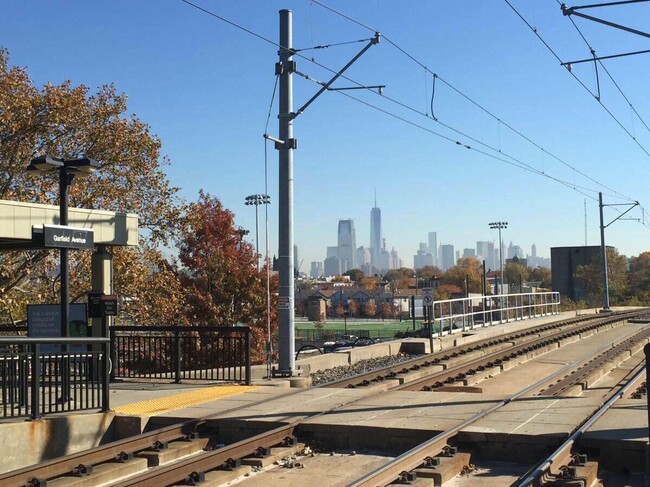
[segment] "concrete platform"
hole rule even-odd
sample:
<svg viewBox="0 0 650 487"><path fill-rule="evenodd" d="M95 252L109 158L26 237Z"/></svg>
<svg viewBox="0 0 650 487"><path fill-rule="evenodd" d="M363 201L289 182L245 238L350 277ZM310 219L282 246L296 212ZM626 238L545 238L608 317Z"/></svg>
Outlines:
<svg viewBox="0 0 650 487"><path fill-rule="evenodd" d="M224 418L210 422L224 442L235 441L245 436L321 413L307 421L303 429L307 435L341 449L363 449L402 452L492 405L512 389L530 383L533 376L562 366L578 354L576 350L612 340L624 329L639 325L627 325L590 336L532 360L521 368L503 372L478 384L483 393L447 392L389 392L386 383L363 389L290 389L288 380L259 381L256 389L241 388L243 393L212 396L206 392L215 385L191 384L116 383L111 385L111 407L128 412L127 406L151 400L166 401L164 411L139 411L137 415L126 415L77 413L33 422L18 421L0 424L0 439L30 438L22 447L4 451L16 451L13 460L23 464L34 463L141 432L147 428L229 411ZM523 444L545 448L565 435L576 417L600 399L596 396L579 398L530 398L509 404L504 410L465 430L463 434L469 444L480 444L487 450L493 449L496 461ZM644 400L625 400L601 426L597 423L586 437L594 447L609 448L621 441L627 442L625 448L636 455L647 440L647 434L641 431L647 420ZM436 341L436 347L451 349L458 340L473 341L575 316L574 312L476 329L470 333L448 335ZM397 350L397 344L382 344L375 349L369 348L353 353L339 353L314 358L313 365L325 366L327 356L349 363L353 360ZM169 397L181 393L197 394L195 399L184 403ZM274 399L260 406L254 403L265 399Z"/></svg>
<svg viewBox="0 0 650 487"><path fill-rule="evenodd" d="M609 470L616 472L621 472L621 465L632 465L635 470L644 471L649 438L648 433L648 423L647 399L621 399L585 432L579 442L580 447L588 451L598 452L600 463Z"/></svg>

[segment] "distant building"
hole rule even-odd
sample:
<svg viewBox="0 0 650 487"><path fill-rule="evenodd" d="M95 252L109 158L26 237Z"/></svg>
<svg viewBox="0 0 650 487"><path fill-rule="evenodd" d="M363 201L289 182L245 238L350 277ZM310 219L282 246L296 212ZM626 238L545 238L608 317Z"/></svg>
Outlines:
<svg viewBox="0 0 650 487"><path fill-rule="evenodd" d="M495 251L493 242L485 241L477 241L476 249L477 255L479 259L485 261L486 269L496 269L495 260Z"/></svg>
<svg viewBox="0 0 650 487"><path fill-rule="evenodd" d="M399 256L397 251L393 248L390 253L390 264L389 269L398 269L403 267L402 260Z"/></svg>
<svg viewBox="0 0 650 487"><path fill-rule="evenodd" d="M441 246L441 270L445 271L449 269L455 265L455 255L454 246L450 244L446 244Z"/></svg>
<svg viewBox="0 0 650 487"><path fill-rule="evenodd" d="M414 269L421 269L427 266L433 266L433 258L432 254L428 252L428 247L426 243L421 243L416 255L414 255Z"/></svg>
<svg viewBox="0 0 650 487"><path fill-rule="evenodd" d="M339 220L338 227L338 255L341 260L344 261L343 266L344 267L343 272L355 268L356 236L354 222L351 218L344 220Z"/></svg>
<svg viewBox="0 0 650 487"><path fill-rule="evenodd" d="M355 262L355 268L363 269L363 267L371 263L371 253L369 248L361 246L356 249Z"/></svg>
<svg viewBox="0 0 650 487"><path fill-rule="evenodd" d="M463 251L463 258L476 257L476 253L475 249L469 248L465 248Z"/></svg>
<svg viewBox="0 0 650 487"><path fill-rule="evenodd" d="M344 271L343 268L343 261L338 257L327 257L324 262L324 276L338 276L342 275Z"/></svg>
<svg viewBox="0 0 650 487"><path fill-rule="evenodd" d="M601 252L601 246L578 246L576 247L559 247L551 248L551 266L552 290L559 292L562 296L567 297L574 301L583 300L587 298L586 291L581 282L574 277L578 266L591 264L594 259L599 259Z"/></svg>
<svg viewBox="0 0 650 487"><path fill-rule="evenodd" d="M311 261L310 277L315 279L320 277L323 276L323 263L319 261Z"/></svg>
<svg viewBox="0 0 650 487"><path fill-rule="evenodd" d="M435 232L428 232L428 252L432 255L433 259L433 265L438 266L438 254L437 233Z"/></svg>
<svg viewBox="0 0 650 487"><path fill-rule="evenodd" d="M382 246L381 215L381 210L377 207L376 198L375 196L375 205L371 210L370 235L370 246L369 244L371 258L371 262L375 267L379 267L379 263Z"/></svg>

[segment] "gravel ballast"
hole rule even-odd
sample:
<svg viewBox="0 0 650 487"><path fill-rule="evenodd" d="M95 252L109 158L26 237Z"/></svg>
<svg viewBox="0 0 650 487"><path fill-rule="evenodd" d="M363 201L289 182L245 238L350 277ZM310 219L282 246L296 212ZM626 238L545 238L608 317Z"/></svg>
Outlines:
<svg viewBox="0 0 650 487"><path fill-rule="evenodd" d="M418 355L401 354L362 360L354 364L347 366L340 366L324 370L319 370L314 373L310 374L312 381L312 385L317 385L324 384L379 369L389 366L401 363L405 361L410 360L418 356Z"/></svg>

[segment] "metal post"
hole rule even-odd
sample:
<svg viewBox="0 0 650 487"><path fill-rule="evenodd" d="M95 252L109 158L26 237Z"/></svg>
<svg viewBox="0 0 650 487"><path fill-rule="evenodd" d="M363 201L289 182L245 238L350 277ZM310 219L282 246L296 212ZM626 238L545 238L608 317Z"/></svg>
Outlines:
<svg viewBox="0 0 650 487"><path fill-rule="evenodd" d="M650 386L650 342L644 346L644 350L646 365L646 391L648 391L648 387ZM649 485L650 475L650 444L646 443L646 474L645 472L646 481L645 485ZM650 393L646 392L647 406L648 424L648 428L649 436L650 438Z"/></svg>
<svg viewBox="0 0 650 487"><path fill-rule="evenodd" d="M257 270L259 273L260 269L260 262L259 241L259 233L258 212L258 205L256 202L255 206L256 228L256 254Z"/></svg>
<svg viewBox="0 0 650 487"><path fill-rule="evenodd" d="M279 158L279 323L279 372L283 375L292 375L295 365L294 294L293 239L293 123L294 115L293 111L292 60L292 14L290 10L283 9L279 11L280 16L279 85L279 139L284 143L278 144Z"/></svg>
<svg viewBox="0 0 650 487"><path fill-rule="evenodd" d="M106 343L103 343L102 347L103 359L102 382L102 411L106 412L110 410L110 391L109 389L111 369L110 365L110 354L111 346L110 342ZM101 319L105 322L105 317Z"/></svg>
<svg viewBox="0 0 650 487"><path fill-rule="evenodd" d="M181 383L181 353L180 332L175 330L174 335L174 341L175 361L174 366L175 364L175 383Z"/></svg>
<svg viewBox="0 0 650 487"><path fill-rule="evenodd" d="M414 332L416 328L416 322L415 324L416 319L415 302L415 296L411 296L411 301L410 299L412 319L413 327Z"/></svg>
<svg viewBox="0 0 650 487"><path fill-rule="evenodd" d="M40 417L40 379L41 373L40 350L40 344L34 343L32 350L32 369L31 392L31 419L35 420Z"/></svg>
<svg viewBox="0 0 650 487"><path fill-rule="evenodd" d="M60 250L60 265L61 287L60 291L61 311L61 334L62 338L68 337L69 305L69 272L68 249L63 247ZM63 227L68 225L68 188L73 176L68 174L65 168L59 168L59 175L60 209L60 223ZM64 345L64 351L68 348Z"/></svg>
<svg viewBox="0 0 650 487"><path fill-rule="evenodd" d="M433 327L435 319L433 309L433 305L432 303L429 307L429 331L430 353L434 353L433 328Z"/></svg>
<svg viewBox="0 0 650 487"><path fill-rule="evenodd" d="M603 211L602 192L599 192L599 201L600 223L601 251L602 264L603 284L604 289L603 294L603 310L609 310L609 292L608 283L607 260L604 228Z"/></svg>
<svg viewBox="0 0 650 487"><path fill-rule="evenodd" d="M62 247L60 250L60 292L61 320L60 325L62 338L67 338L69 335L68 325L69 321L69 249ZM59 203L60 223L63 227L68 225L68 188L74 176L66 171L64 166L59 169ZM69 368L65 367L67 364L65 357L68 351L68 347L66 343L61 346L62 357L61 378L62 391L58 402L65 403L70 399Z"/></svg>
<svg viewBox="0 0 650 487"><path fill-rule="evenodd" d="M250 332L250 328L245 328L245 342L246 356L245 385L251 385L251 355Z"/></svg>

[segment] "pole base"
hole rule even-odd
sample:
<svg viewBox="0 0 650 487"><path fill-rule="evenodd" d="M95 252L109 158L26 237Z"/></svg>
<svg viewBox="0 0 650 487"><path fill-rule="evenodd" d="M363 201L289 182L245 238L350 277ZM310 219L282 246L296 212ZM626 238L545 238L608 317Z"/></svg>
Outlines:
<svg viewBox="0 0 650 487"><path fill-rule="evenodd" d="M612 312L614 311L609 308L599 309L598 313L603 314L614 313Z"/></svg>

